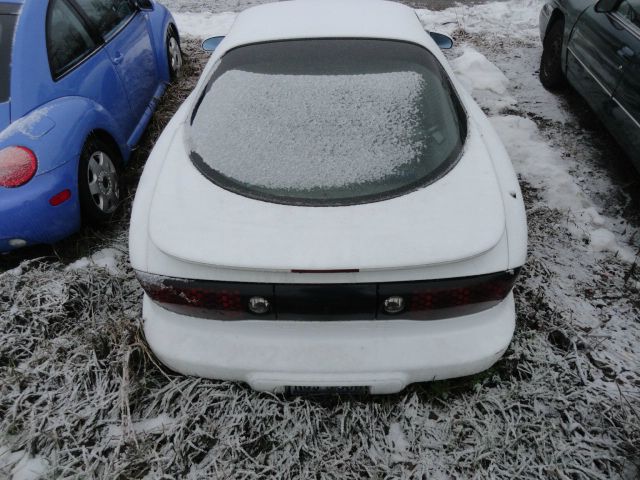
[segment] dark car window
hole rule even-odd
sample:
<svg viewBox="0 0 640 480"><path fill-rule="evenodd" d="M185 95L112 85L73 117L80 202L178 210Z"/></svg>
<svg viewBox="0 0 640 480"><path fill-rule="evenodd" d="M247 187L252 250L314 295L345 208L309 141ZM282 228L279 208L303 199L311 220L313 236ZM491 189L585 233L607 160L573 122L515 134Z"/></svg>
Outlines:
<svg viewBox="0 0 640 480"><path fill-rule="evenodd" d="M10 96L10 70L15 24L18 17L16 15L4 14L0 14L0 103L7 101Z"/></svg>
<svg viewBox="0 0 640 480"><path fill-rule="evenodd" d="M210 180L224 188L249 197L279 203L313 205L338 205L363 203L396 196L432 182L441 177L457 161L466 133L466 117L443 69L430 52L417 45L397 41L353 39L316 39L274 42L244 46L231 51L223 57L192 115L187 142L193 164Z"/></svg>
<svg viewBox="0 0 640 480"><path fill-rule="evenodd" d="M56 78L71 68L92 52L96 45L78 16L64 0L52 0L47 20L47 45L52 75Z"/></svg>
<svg viewBox="0 0 640 480"><path fill-rule="evenodd" d="M623 0L618 7L617 12L619 13L628 20L636 26L640 28L640 0Z"/></svg>
<svg viewBox="0 0 640 480"><path fill-rule="evenodd" d="M83 10L102 36L107 37L115 31L133 15L135 11L128 0L75 0L79 7Z"/></svg>

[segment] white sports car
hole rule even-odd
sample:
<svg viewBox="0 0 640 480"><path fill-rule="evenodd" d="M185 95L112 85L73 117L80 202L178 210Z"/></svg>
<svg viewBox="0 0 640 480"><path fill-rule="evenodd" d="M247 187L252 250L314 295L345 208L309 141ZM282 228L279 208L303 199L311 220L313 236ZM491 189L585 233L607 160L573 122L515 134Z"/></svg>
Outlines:
<svg viewBox="0 0 640 480"><path fill-rule="evenodd" d="M150 346L160 360L178 372L219 379L241 380L258 390L298 392L328 390L380 393L397 392L410 383L468 375L487 369L503 355L514 332L515 314L512 287L525 260L527 228L521 192L508 155L482 111L458 83L440 49L409 7L386 1L309 0L262 5L243 11L212 55L195 90L170 121L147 162L134 203L130 231L130 258L144 291L144 330Z"/></svg>

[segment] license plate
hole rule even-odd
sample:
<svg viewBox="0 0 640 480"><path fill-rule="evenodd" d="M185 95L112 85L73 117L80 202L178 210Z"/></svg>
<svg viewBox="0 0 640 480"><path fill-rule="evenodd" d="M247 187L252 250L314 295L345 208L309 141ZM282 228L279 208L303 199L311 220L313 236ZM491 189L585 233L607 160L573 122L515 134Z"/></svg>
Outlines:
<svg viewBox="0 0 640 480"><path fill-rule="evenodd" d="M313 396L336 395L365 395L370 393L369 387L365 386L286 386L285 391L286 395L298 396Z"/></svg>

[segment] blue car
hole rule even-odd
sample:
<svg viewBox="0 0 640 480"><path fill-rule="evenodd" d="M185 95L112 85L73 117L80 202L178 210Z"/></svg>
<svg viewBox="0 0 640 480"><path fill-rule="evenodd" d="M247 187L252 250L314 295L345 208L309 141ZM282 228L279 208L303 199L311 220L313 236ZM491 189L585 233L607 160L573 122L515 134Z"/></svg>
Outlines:
<svg viewBox="0 0 640 480"><path fill-rule="evenodd" d="M99 223L110 218L121 200L119 173L139 140L167 84L179 74L182 62L178 31L169 10L151 0L0 0L0 253L29 245L54 243L76 231L83 221Z"/></svg>

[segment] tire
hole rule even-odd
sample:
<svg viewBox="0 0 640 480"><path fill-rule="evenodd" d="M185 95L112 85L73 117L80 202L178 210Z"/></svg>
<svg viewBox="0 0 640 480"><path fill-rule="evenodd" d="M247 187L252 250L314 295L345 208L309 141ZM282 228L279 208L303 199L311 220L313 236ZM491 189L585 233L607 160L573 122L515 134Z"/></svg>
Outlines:
<svg viewBox="0 0 640 480"><path fill-rule="evenodd" d="M97 224L104 223L111 219L121 202L121 181L118 169L122 163L120 153L107 143L96 137L90 137L84 145L80 158L78 184L79 198L83 220L88 223Z"/></svg>
<svg viewBox="0 0 640 480"><path fill-rule="evenodd" d="M173 29L169 29L166 40L166 49L169 73L171 81L173 81L179 77L181 72L183 61L179 40Z"/></svg>
<svg viewBox="0 0 640 480"><path fill-rule="evenodd" d="M562 70L562 66L561 62L564 31L564 20L557 20L552 24L548 30L544 40L539 72L540 81L545 88L549 90L557 90L566 86L566 79Z"/></svg>

